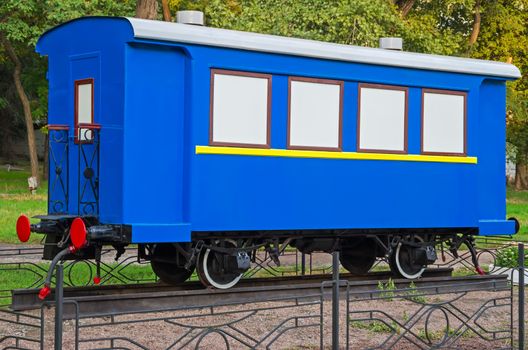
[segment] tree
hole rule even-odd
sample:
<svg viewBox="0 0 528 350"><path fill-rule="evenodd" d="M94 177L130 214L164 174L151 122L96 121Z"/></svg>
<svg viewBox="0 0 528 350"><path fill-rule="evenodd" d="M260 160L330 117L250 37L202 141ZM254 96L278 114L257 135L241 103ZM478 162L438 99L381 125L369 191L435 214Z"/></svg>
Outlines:
<svg viewBox="0 0 528 350"><path fill-rule="evenodd" d="M491 2L483 2L482 7L482 22L479 36L471 53L473 57L506 62L511 61L524 73L528 72L528 0L498 0ZM507 123L507 141L513 149L509 154L511 160L516 163L515 188L528 190L528 76L524 74L522 78L514 82L508 83Z"/></svg>
<svg viewBox="0 0 528 350"><path fill-rule="evenodd" d="M146 19L157 19L158 15L158 4L157 0L137 0L136 9L136 17Z"/></svg>
<svg viewBox="0 0 528 350"><path fill-rule="evenodd" d="M476 58L513 63L524 73L528 71L528 0L448 0L442 1L422 0L416 2L410 17L422 22L429 18L443 33L450 33L455 49L453 53L457 55L464 55ZM509 146L509 158L516 163L516 188L521 189L528 189L528 124L526 99L528 99L528 77L525 73L522 78L514 82L508 83L507 122L507 139Z"/></svg>
<svg viewBox="0 0 528 350"><path fill-rule="evenodd" d="M171 15L168 0L162 0L162 7L163 17L164 21L171 21Z"/></svg>
<svg viewBox="0 0 528 350"><path fill-rule="evenodd" d="M291 1L269 0L211 0L205 1L171 0L170 4L176 9L183 9L189 6L205 12L209 26L265 33L363 46L377 47L379 38L385 36L401 36L404 40L404 49L410 51L443 54L459 53L460 41L450 30L443 31L431 15L417 16L414 9L421 1L371 0L340 1L330 0L303 0Z"/></svg>
<svg viewBox="0 0 528 350"><path fill-rule="evenodd" d="M86 1L81 0L2 0L0 4L0 62L9 63L12 85L3 91L16 90L21 112L24 117L27 136L32 176L38 179L38 163L33 125L36 120L46 119L46 109L47 83L45 79L46 66L45 61L34 52L36 40L46 30L56 25L71 19L85 15L131 15L133 10L132 0L115 1L111 0ZM14 120L18 114L11 111L17 107L8 92L3 92L0 98L0 108L4 119L6 113L12 117L5 125L18 125Z"/></svg>
<svg viewBox="0 0 528 350"><path fill-rule="evenodd" d="M510 84L508 91L507 126L507 138L509 142L515 149L508 151L509 158L516 163L516 170L514 186L517 190L526 189L528 188L528 107L528 95L526 91L522 92L516 91Z"/></svg>
<svg viewBox="0 0 528 350"><path fill-rule="evenodd" d="M17 45L30 37L34 32L34 28L31 27L31 20L41 9L38 3L29 1L21 3L11 0L6 0L0 8L0 40L4 55L9 59L12 64L12 79L22 106L26 129L31 169L31 176L35 178L37 185L39 177L37 152L30 101L22 82L22 74L23 66L20 58L20 54L27 55L27 48L18 51Z"/></svg>
<svg viewBox="0 0 528 350"><path fill-rule="evenodd" d="M406 17L412 8L415 2L415 0L395 0L394 2L396 6L397 5L401 12L402 17Z"/></svg>

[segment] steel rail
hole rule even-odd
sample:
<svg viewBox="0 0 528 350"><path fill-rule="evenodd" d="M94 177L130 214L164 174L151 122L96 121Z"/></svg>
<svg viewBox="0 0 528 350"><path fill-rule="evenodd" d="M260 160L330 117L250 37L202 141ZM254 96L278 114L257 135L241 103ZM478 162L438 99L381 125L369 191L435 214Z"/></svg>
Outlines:
<svg viewBox="0 0 528 350"><path fill-rule="evenodd" d="M198 281L190 281L177 285L170 285L161 283L147 283L72 287L64 288L64 298L74 298L94 296L129 295L138 293L187 291L200 290L204 290L204 286ZM275 286L281 284L293 285L311 283L320 283L330 279L330 275L326 274L315 274L311 275L266 277L241 279L235 288L248 287L256 287ZM38 298L38 289L16 289L12 291L12 303L11 308L14 310L25 310L33 308L39 308L42 303ZM392 275L386 271L377 271L361 276L355 276L348 273L340 274L341 278L350 281L365 281L374 280L377 282L381 280L388 280ZM436 268L424 271L424 277L430 277L451 276L452 268ZM53 299L55 290L54 289L48 298ZM215 289L208 289L207 290L212 291Z"/></svg>
<svg viewBox="0 0 528 350"><path fill-rule="evenodd" d="M135 312L156 311L199 308L204 306L252 303L275 301L294 297L310 298L331 297L331 288L322 288L322 282L331 280L331 275L311 275L292 278L280 277L242 280L236 287L227 290L205 289L197 282L189 282L179 286L173 286L154 284L64 288L64 319L106 316ZM451 269L434 269L426 271L425 277L414 281L414 285L422 291L451 292L460 292L478 289L501 288L509 286L506 276L484 276L450 277ZM349 290L353 291L355 296L368 295L376 292L379 281L386 282L389 277L386 273L374 273L361 277L344 274L341 277L342 284L341 293L346 294L344 284L348 284ZM12 310L19 311L40 308L42 303L38 298L38 289L12 290ZM397 279L393 282L397 288L409 288L410 280ZM76 307L80 313L76 316Z"/></svg>

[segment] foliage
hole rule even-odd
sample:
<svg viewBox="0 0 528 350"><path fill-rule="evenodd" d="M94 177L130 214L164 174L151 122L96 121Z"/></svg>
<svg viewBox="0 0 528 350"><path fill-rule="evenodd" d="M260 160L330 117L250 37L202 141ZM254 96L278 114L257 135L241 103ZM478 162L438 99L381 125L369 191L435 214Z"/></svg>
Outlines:
<svg viewBox="0 0 528 350"><path fill-rule="evenodd" d="M241 0L237 2L233 1L212 0L204 3L203 9L206 13L209 26L287 36L372 47L377 47L379 38L385 36L401 36L404 40L405 49L412 51L448 54L455 53L455 46L445 44L451 42L448 32L441 32L435 29L436 23L428 18L421 18L413 17L407 20L402 19L397 9L390 1L380 0L333 1L329 0L303 0L286 2L279 0Z"/></svg>
<svg viewBox="0 0 528 350"><path fill-rule="evenodd" d="M419 303L423 304L427 303L427 299L423 294L423 293L418 290L413 280L410 284L409 287L409 293L408 291L409 297L410 295L409 300L411 300L417 303Z"/></svg>
<svg viewBox="0 0 528 350"><path fill-rule="evenodd" d="M392 320L390 324L383 320L361 321L357 321L351 320L349 325L353 328L358 329L363 329L375 333L399 333L399 327L396 321Z"/></svg>
<svg viewBox="0 0 528 350"><path fill-rule="evenodd" d="M135 0L99 0L95 1L77 0L2 0L0 4L0 32L5 34L22 62L23 69L22 82L30 100L34 120L39 124L45 124L47 117L47 101L46 60L35 53L35 44L41 34L48 29L56 25L80 16L93 15L134 15ZM15 94L11 76L12 64L6 55L4 48L0 44L0 115L10 116L11 120L3 122L6 117L0 117L3 126L11 130L2 129L0 136L5 137L6 133L16 134L16 130L21 128L22 115L20 102Z"/></svg>
<svg viewBox="0 0 528 350"><path fill-rule="evenodd" d="M396 286L392 278L388 278L390 279L385 283L381 281L378 282L377 289L382 292L380 292L380 297L387 301L393 301L393 298L395 294L394 291L396 290Z"/></svg>
<svg viewBox="0 0 528 350"><path fill-rule="evenodd" d="M479 38L471 55L476 58L488 59L505 62L511 57L514 64L523 72L528 72L528 0L495 0L493 1L484 1L485 6L482 17L482 24ZM521 91L525 92L528 88L528 76L525 74L521 79L513 83L511 91Z"/></svg>
<svg viewBox="0 0 528 350"><path fill-rule="evenodd" d="M512 246L507 248L498 250L495 259L495 265L501 267L511 268L515 268L519 267L519 254L517 246ZM528 253L525 253L525 261L528 254Z"/></svg>
<svg viewBox="0 0 528 350"><path fill-rule="evenodd" d="M528 90L518 91L514 89L513 85L509 85L508 88L507 111L507 137L508 143L514 147L514 150L509 152L509 157L516 162L528 163Z"/></svg>

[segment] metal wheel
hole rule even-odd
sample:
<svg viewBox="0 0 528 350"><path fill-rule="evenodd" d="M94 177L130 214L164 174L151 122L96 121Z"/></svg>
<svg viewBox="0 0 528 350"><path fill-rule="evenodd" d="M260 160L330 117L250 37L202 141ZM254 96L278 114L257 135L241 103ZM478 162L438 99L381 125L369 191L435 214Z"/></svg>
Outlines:
<svg viewBox="0 0 528 350"><path fill-rule="evenodd" d="M192 275L194 268L188 270L184 268L185 258L179 253L174 245L170 244L158 244L154 246L152 255L151 264L152 269L156 275L162 282L173 285L180 284L184 282Z"/></svg>
<svg viewBox="0 0 528 350"><path fill-rule="evenodd" d="M210 249L206 249L201 252L198 258L197 268L197 272L199 279L204 286L210 286L219 289L229 289L238 283L243 274L236 271L230 271L227 267L226 269L228 255L213 251ZM223 243L226 248L231 247L235 248L237 246L235 242L231 240L216 241L217 244Z"/></svg>
<svg viewBox="0 0 528 350"><path fill-rule="evenodd" d="M376 242L371 239L359 239L355 240L346 241L341 250L340 259L341 265L349 272L356 275L365 275L372 267L376 260Z"/></svg>
<svg viewBox="0 0 528 350"><path fill-rule="evenodd" d="M423 273L426 267L426 266L419 264L414 263L413 258L413 251L415 248L408 244L400 242L393 251L389 258L389 264L391 271L396 275L408 279L416 279L420 277ZM420 237L414 237L414 242L423 242L423 239Z"/></svg>

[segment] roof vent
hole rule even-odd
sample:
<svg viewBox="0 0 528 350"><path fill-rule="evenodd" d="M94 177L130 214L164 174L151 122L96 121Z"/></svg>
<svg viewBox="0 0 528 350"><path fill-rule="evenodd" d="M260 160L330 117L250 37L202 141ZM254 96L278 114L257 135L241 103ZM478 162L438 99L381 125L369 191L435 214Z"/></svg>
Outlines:
<svg viewBox="0 0 528 350"><path fill-rule="evenodd" d="M186 10L184 11L178 11L177 14L177 23L185 24L198 25L203 26L204 24L204 13L200 11Z"/></svg>
<svg viewBox="0 0 528 350"><path fill-rule="evenodd" d="M379 41L379 47L383 49L394 50L400 51L402 50L403 42L402 38L392 37L386 37L384 38L380 38Z"/></svg>

